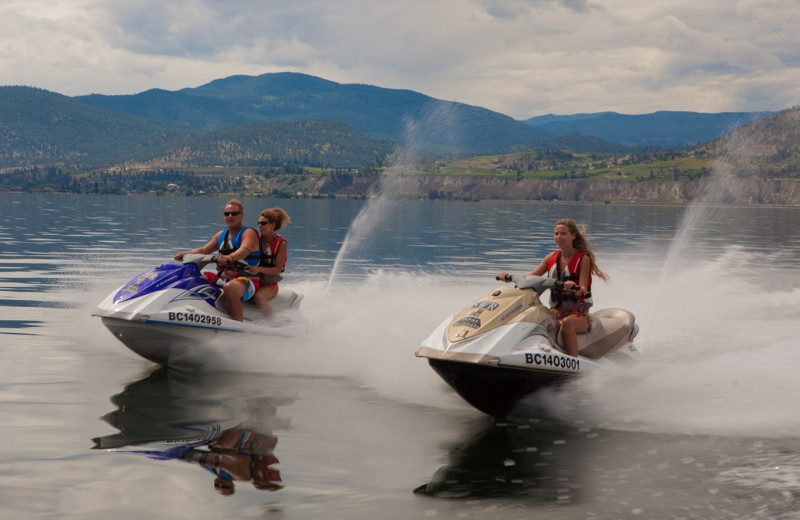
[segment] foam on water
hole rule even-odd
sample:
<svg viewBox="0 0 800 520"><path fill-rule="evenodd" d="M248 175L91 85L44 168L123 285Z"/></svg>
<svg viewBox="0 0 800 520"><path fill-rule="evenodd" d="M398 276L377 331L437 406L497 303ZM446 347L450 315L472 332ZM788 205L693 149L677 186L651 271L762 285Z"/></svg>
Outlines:
<svg viewBox="0 0 800 520"><path fill-rule="evenodd" d="M766 262L762 253L731 246L718 254L676 264L657 295L651 288L662 273L663 255L639 251L635 258L604 255L604 268L613 275L610 283L595 283L595 299L599 308L617 306L632 309L641 328L637 343L646 358L640 366L603 372L548 397L550 408L568 418L616 428L658 432L781 435L800 433L800 418L794 412L794 396L800 388L796 373L800 361L798 309L800 305L800 275L786 263ZM462 279L457 273L429 274L421 270L379 271L329 287L324 279L291 285L293 289L304 294L302 312L310 322L307 332L296 337L278 338L263 337L220 346L221 355L213 369L344 377L381 395L414 404L469 409L438 377L423 359L415 358L414 351L439 322L497 284L491 277ZM88 312L118 283L116 279L81 295L81 329L95 352L126 356L131 363L138 361Z"/></svg>
<svg viewBox="0 0 800 520"><path fill-rule="evenodd" d="M421 342L442 319L488 287L475 282L461 287L450 278L407 272L378 272L368 275L361 281L338 284L330 288L319 282L296 288L305 294L302 312L310 320L307 332L292 338L283 338L279 345L242 349L240 357L226 359L232 369L252 369L256 367L269 371L320 375L326 377L345 377L386 397L411 403L434 406L466 406L456 399L424 361L413 355Z"/></svg>
<svg viewBox="0 0 800 520"><path fill-rule="evenodd" d="M800 351L796 348L800 330L796 309L800 303L797 275L785 269L766 267L760 255L747 254L734 248L727 254L712 260L689 263L670 277L658 300L647 303L645 294L629 294L627 299L638 316L642 329L636 343L644 350L644 362L638 366L599 373L552 397L552 409L564 411L570 419L586 419L609 427L667 433L702 433L783 436L800 432L800 418L794 412L794 395L800 388L795 369L800 363ZM647 269L627 273L624 285L647 287ZM762 277L795 282L780 287L766 288L761 284Z"/></svg>
<svg viewBox="0 0 800 520"><path fill-rule="evenodd" d="M800 353L796 346L800 335L798 275L784 268L765 266L760 255L732 248L727 253L704 261L695 261L678 268L656 301L648 288L659 273L658 256L617 271L610 284L598 284L595 297L599 307L620 306L633 310L642 328L636 343L645 352L642 364L598 373L547 397L548 408L564 418L606 427L665 433L761 435L795 435L800 432L800 419L794 412L794 395L800 388L796 374ZM454 275L429 275L422 272L377 271L361 279L330 287L322 280L292 287L305 295L301 312L310 320L307 332L293 337L262 337L220 346L221 357L214 362L217 369L346 378L382 396L416 405L469 409L414 352L440 321L498 283L490 278L462 280ZM124 349L98 323L94 325L109 350ZM765 290L759 282L764 277L790 282Z"/></svg>

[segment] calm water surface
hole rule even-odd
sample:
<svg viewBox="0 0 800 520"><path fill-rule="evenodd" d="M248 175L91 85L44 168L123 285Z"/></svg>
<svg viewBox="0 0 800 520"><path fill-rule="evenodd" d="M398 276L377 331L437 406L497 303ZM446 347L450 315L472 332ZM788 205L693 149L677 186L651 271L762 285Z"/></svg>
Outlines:
<svg viewBox="0 0 800 520"><path fill-rule="evenodd" d="M293 216L284 233L291 247L285 284L304 294L303 312L313 326L301 337L219 344L220 355L201 370L162 370L130 353L90 313L103 296L139 272L171 258L175 251L200 245L221 227L224 199L0 194L0 337L2 341L0 396L5 441L0 448L0 514L4 518L307 518L794 519L800 509L800 422L795 397L800 389L795 367L800 363L800 208L706 208L518 203L363 202L245 199L247 222L254 224L259 210L279 204ZM444 317L494 285L498 270L527 271L552 247L552 222L566 215L588 224L602 268L612 276L610 284L595 283L596 305L629 307L637 316L645 362L638 367L601 374L522 404L514 421L492 422L460 401L414 353L418 344ZM277 485L265 490L243 473L229 497L215 491L214 475L188 456L211 448L227 450L233 468L264 470Z"/></svg>

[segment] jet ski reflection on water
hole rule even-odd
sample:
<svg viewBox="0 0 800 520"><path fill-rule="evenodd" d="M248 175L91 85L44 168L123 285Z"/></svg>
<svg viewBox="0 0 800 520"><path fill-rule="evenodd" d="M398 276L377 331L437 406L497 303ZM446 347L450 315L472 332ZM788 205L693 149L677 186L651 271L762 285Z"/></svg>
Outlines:
<svg viewBox="0 0 800 520"><path fill-rule="evenodd" d="M633 313L619 308L602 309L591 313L592 325L589 332L578 335L579 358L569 356L563 351L559 319L540 300L541 293L561 283L552 278L532 275L512 275L513 287L504 286L492 290L440 324L424 341L416 353L417 357L427 358L431 367L465 400L480 411L498 418L507 417L520 400L542 388L561 383L609 363L622 363L637 359L641 356L632 342L638 332Z"/></svg>
<svg viewBox="0 0 800 520"><path fill-rule="evenodd" d="M592 442L584 427L573 426L551 420L536 420L528 422L494 421L484 416L469 427L465 438L447 446L448 463L437 469L428 482L414 489L415 494L439 498L470 499L512 498L564 504L578 500L583 484L584 453Z"/></svg>
<svg viewBox="0 0 800 520"><path fill-rule="evenodd" d="M244 304L244 322L239 322L230 318L225 309L222 289L203 275L202 268L217 261L218 253L208 255L187 254L181 263L171 262L162 264L137 276L107 296L93 312L114 335L134 352L147 359L162 364L169 364L174 357L184 355L195 346L219 337L219 333L247 333L266 337L296 334L297 326L304 322L298 310L303 295L283 287L270 302L276 316L267 317L254 303Z"/></svg>
<svg viewBox="0 0 800 520"><path fill-rule="evenodd" d="M160 461L183 461L212 474L214 488L222 495L233 494L235 485L248 482L258 490L275 491L284 488L275 451L278 440L274 430L289 428L289 420L277 417L278 407L293 404L294 398L285 394L285 381L272 381L265 376L182 371L161 367L143 379L131 383L110 399L117 408L101 418L119 432L93 439L94 449L125 454L134 454Z"/></svg>

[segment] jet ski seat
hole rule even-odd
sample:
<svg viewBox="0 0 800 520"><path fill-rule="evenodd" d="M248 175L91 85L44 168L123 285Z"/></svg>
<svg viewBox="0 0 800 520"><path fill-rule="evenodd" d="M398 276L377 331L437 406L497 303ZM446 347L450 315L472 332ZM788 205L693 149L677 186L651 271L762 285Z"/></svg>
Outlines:
<svg viewBox="0 0 800 520"><path fill-rule="evenodd" d="M616 350L628 342L635 327L635 319L633 314L626 310L618 308L600 309L592 314L592 326L589 332L577 335L579 355L594 360L599 359ZM563 335L559 329L558 338L558 344L563 347Z"/></svg>

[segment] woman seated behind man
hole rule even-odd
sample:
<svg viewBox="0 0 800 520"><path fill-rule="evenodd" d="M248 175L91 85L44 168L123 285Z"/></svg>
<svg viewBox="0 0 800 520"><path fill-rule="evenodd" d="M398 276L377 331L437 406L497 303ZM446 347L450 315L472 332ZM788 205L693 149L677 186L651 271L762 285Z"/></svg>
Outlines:
<svg viewBox="0 0 800 520"><path fill-rule="evenodd" d="M261 251L258 265L247 269L258 275L257 288L252 300L269 316L274 314L272 307L268 302L278 294L279 288L277 280L283 272L288 258L288 241L276 232L291 220L286 211L278 207L262 210L258 220L258 224L260 235Z"/></svg>
<svg viewBox="0 0 800 520"><path fill-rule="evenodd" d="M591 317L588 310L592 305L591 286L593 273L606 282L609 277L600 270L596 263L595 256L591 248L591 243L583 227L579 228L575 221L567 218L556 221L554 228L554 240L559 249L546 255L538 266L528 274L540 276L545 275L563 281L563 290L555 289L550 290L550 306L558 314L564 341L564 347L567 355L578 357L577 334L588 332L591 327ZM508 281L508 273L504 272L499 275L500 280Z"/></svg>

